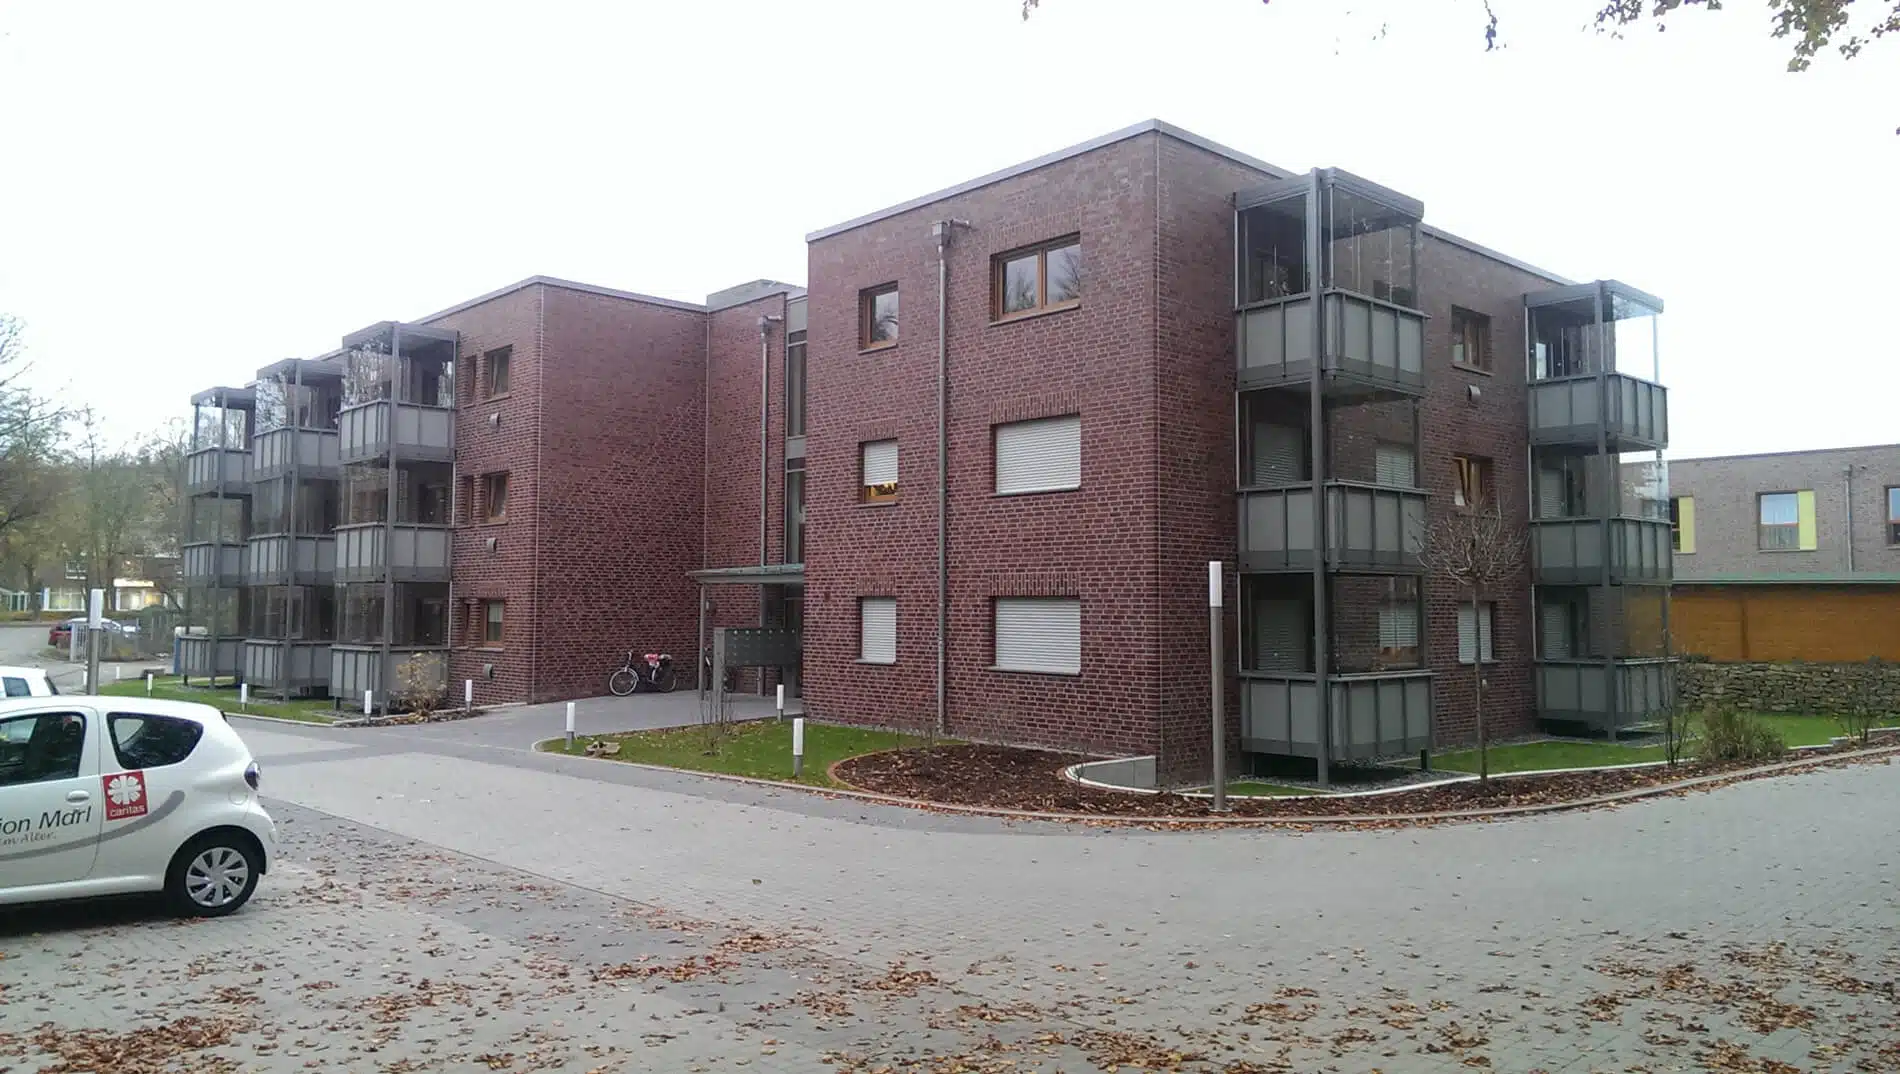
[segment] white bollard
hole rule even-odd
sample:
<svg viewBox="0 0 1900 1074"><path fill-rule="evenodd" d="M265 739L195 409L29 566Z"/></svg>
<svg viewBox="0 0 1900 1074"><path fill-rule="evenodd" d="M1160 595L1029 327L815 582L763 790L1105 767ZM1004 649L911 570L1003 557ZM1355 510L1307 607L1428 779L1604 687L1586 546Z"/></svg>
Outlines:
<svg viewBox="0 0 1900 1074"><path fill-rule="evenodd" d="M804 745L804 729L805 721L803 717L795 717L792 724L793 732L792 746L793 752L793 773L795 779L802 776Z"/></svg>
<svg viewBox="0 0 1900 1074"><path fill-rule="evenodd" d="M566 703L565 714L565 739L567 747L571 750L576 736L576 703L571 701Z"/></svg>
<svg viewBox="0 0 1900 1074"><path fill-rule="evenodd" d="M150 697L153 691L155 675L152 671L147 671L144 676L147 695Z"/></svg>
<svg viewBox="0 0 1900 1074"><path fill-rule="evenodd" d="M244 709L248 707L248 683L240 683L240 710Z"/></svg>
<svg viewBox="0 0 1900 1074"><path fill-rule="evenodd" d="M783 721L785 705L785 687L783 683L779 683L776 688L776 719Z"/></svg>
<svg viewBox="0 0 1900 1074"><path fill-rule="evenodd" d="M465 711L472 712L473 690L473 679L465 679L464 702Z"/></svg>
<svg viewBox="0 0 1900 1074"><path fill-rule="evenodd" d="M115 664L113 668L115 682L121 680L121 668Z"/></svg>
<svg viewBox="0 0 1900 1074"><path fill-rule="evenodd" d="M365 690L363 699L362 712L366 718L372 714L372 690Z"/></svg>

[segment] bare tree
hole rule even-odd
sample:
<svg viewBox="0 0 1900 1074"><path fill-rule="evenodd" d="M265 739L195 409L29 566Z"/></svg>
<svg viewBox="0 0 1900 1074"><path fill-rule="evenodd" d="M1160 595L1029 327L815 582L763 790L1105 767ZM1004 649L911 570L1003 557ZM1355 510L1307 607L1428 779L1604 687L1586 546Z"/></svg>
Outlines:
<svg viewBox="0 0 1900 1074"><path fill-rule="evenodd" d="M22 321L9 315L0 314L0 533L45 514L55 501L56 484L50 471L64 414L60 409L28 388L25 379L31 367L26 357Z"/></svg>
<svg viewBox="0 0 1900 1074"><path fill-rule="evenodd" d="M1526 563L1528 540L1524 529L1505 518L1501 510L1480 500L1469 507L1457 507L1437 513L1421 536L1420 557L1427 570L1456 584L1471 610L1475 649L1472 671L1481 784L1488 784L1488 737L1484 698L1485 682L1481 602L1515 580Z"/></svg>

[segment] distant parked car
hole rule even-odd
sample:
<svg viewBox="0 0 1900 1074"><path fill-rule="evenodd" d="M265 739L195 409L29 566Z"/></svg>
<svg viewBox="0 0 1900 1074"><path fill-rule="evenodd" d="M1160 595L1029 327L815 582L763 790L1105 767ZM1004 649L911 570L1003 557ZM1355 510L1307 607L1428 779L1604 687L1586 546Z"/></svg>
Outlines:
<svg viewBox="0 0 1900 1074"><path fill-rule="evenodd" d="M69 645L74 631L84 629L88 621L86 616L72 618L55 624L49 629L48 642L49 646L63 648ZM137 622L121 622L107 618L103 622L103 629L110 632L132 635L137 633Z"/></svg>

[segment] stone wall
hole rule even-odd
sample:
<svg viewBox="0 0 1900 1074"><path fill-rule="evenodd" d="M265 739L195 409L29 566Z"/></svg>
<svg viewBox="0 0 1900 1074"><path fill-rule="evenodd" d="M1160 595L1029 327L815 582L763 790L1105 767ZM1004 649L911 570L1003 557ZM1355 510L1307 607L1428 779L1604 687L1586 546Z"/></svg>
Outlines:
<svg viewBox="0 0 1900 1074"><path fill-rule="evenodd" d="M1737 663L1685 662L1679 666L1678 692L1684 710L1694 711L1715 703L1749 711L1772 712L1838 713L1848 709L1862 690L1877 711L1900 713L1900 663L1859 663L1759 662Z"/></svg>

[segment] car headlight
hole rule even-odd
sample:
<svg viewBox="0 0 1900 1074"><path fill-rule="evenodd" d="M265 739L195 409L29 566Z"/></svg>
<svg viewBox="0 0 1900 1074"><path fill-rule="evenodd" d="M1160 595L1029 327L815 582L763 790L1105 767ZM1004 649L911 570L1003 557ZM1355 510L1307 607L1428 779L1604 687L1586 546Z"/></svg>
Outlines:
<svg viewBox="0 0 1900 1074"><path fill-rule="evenodd" d="M257 762L253 761L248 764L244 772L244 781L254 790L259 789L261 770Z"/></svg>

